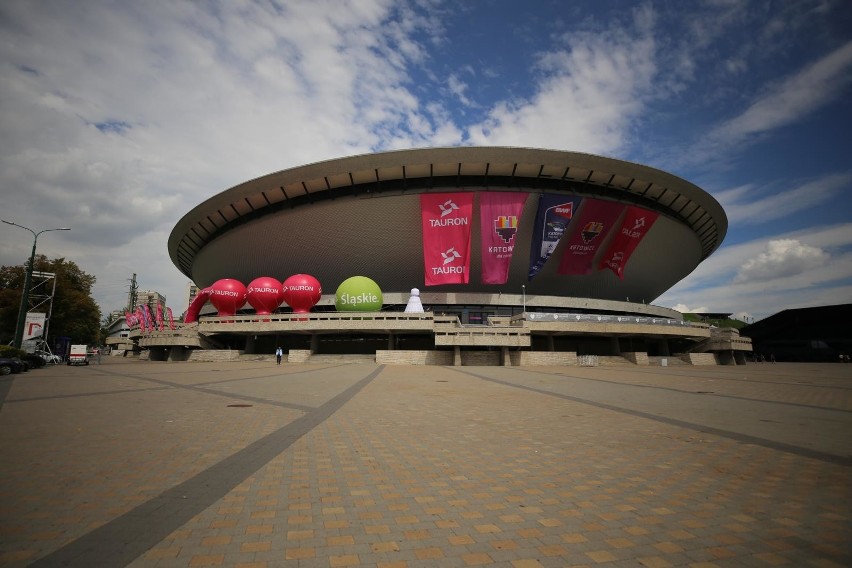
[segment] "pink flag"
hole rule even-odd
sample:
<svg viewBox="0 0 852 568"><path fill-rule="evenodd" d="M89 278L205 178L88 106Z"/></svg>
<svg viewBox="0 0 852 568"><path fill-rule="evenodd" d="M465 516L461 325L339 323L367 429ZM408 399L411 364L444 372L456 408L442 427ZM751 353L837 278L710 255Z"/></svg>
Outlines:
<svg viewBox="0 0 852 568"><path fill-rule="evenodd" d="M143 304L142 307L145 318L147 325L147 331L151 332L155 330L154 321L150 308L147 304Z"/></svg>
<svg viewBox="0 0 852 568"><path fill-rule="evenodd" d="M507 282L510 265L513 253L519 220L528 194L519 192L515 193L497 192L481 192L479 196L480 200L480 217L482 272L481 278L483 284L503 284Z"/></svg>
<svg viewBox="0 0 852 568"><path fill-rule="evenodd" d="M620 279L624 278L623 272L627 262L635 249L659 216L659 213L634 206L629 206L618 233L600 263L599 268L610 268Z"/></svg>
<svg viewBox="0 0 852 568"><path fill-rule="evenodd" d="M563 251L558 273L565 275L582 275L591 273L594 265L594 259L602 243L624 210L625 206L614 202L586 198L584 201L578 217L574 219L569 229L571 233L570 238Z"/></svg>
<svg viewBox="0 0 852 568"><path fill-rule="evenodd" d="M421 208L425 277L425 286L447 284L467 284L469 280L470 252L470 231L473 203L473 192L459 193L421 194Z"/></svg>

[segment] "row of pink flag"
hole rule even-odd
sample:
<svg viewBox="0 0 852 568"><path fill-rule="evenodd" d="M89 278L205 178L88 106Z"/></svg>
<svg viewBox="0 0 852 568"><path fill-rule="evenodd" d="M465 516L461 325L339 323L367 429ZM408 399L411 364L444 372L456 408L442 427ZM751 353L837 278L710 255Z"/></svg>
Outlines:
<svg viewBox="0 0 852 568"><path fill-rule="evenodd" d="M474 196L479 195L482 279L483 284L503 284L507 282L521 216L529 194L520 192L461 192L421 194L421 212L426 286L469 283L472 215L474 210ZM598 199L552 194L541 194L534 224L529 261L528 279L534 279L562 240L567 238L558 270L561 275L584 275L592 272L601 247L613 229L617 231L608 242L606 251L597 262L597 269L610 269L623 280L625 267L633 252L658 218L658 213L638 207Z"/></svg>
<svg viewBox="0 0 852 568"><path fill-rule="evenodd" d="M164 331L166 320L168 322L170 329L174 330L176 327L171 308L167 307L163 309L158 301L154 315L151 311L148 305L144 304L137 306L134 312L125 311L125 319L128 326L132 328L138 325L141 331Z"/></svg>

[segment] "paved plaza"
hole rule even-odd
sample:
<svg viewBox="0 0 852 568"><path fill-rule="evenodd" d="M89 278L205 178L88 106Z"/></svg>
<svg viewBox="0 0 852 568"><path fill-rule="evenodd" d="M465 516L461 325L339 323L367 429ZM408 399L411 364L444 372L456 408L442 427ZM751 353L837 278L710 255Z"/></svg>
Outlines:
<svg viewBox="0 0 852 568"><path fill-rule="evenodd" d="M0 566L267 567L432 567L507 566L520 568L580 566L635 567L791 566L852 567L852 364L754 364L736 367L441 367L362 364L176 363L104 358L102 365L46 368L0 379Z"/></svg>

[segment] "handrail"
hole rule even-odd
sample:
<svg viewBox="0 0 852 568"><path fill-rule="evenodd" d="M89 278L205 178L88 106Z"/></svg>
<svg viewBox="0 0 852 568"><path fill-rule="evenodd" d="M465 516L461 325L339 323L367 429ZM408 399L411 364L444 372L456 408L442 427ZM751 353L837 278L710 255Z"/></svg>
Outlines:
<svg viewBox="0 0 852 568"><path fill-rule="evenodd" d="M632 324L646 324L701 328L711 328L708 324L675 319L640 316L606 315L559 313L550 313L528 312L512 319L515 320L526 320L532 322L603 323Z"/></svg>
<svg viewBox="0 0 852 568"><path fill-rule="evenodd" d="M233 323L269 323L273 322L338 321L368 320L373 321L432 321L436 319L431 312L416 313L400 312L313 312L309 313L287 313L259 315L255 314L242 314L222 316L203 316L198 319L200 324Z"/></svg>

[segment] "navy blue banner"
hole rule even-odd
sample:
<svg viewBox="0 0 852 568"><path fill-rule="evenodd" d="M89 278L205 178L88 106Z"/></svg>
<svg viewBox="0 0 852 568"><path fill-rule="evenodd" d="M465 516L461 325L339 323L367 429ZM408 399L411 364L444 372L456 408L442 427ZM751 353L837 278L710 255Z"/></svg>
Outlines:
<svg viewBox="0 0 852 568"><path fill-rule="evenodd" d="M540 197L531 244L529 272L528 279L532 279L542 268L557 246L574 214L578 210L582 197L553 194L542 194Z"/></svg>

